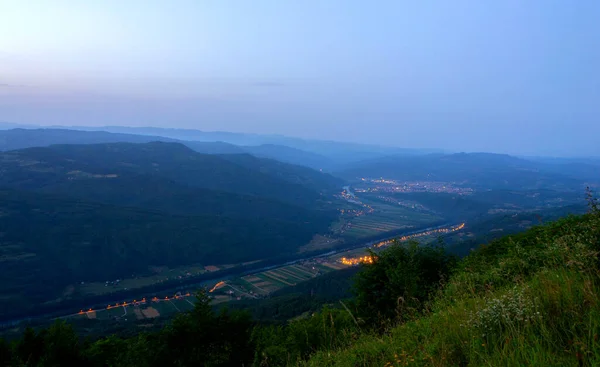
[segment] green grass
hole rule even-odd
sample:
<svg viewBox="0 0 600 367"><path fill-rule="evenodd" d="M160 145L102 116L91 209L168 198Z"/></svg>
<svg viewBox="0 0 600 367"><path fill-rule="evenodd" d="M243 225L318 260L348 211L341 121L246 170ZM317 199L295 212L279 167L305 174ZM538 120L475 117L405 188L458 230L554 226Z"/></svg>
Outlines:
<svg viewBox="0 0 600 367"><path fill-rule="evenodd" d="M240 278L237 278L233 280L232 279L231 283L239 287L248 291L251 291L255 293L261 294L265 294L267 293L259 289L252 285L253 283L249 282L244 279Z"/></svg>
<svg viewBox="0 0 600 367"><path fill-rule="evenodd" d="M115 307L110 309L104 310L99 310L96 314L98 320L106 320L111 319L115 317L121 317L124 315L124 311L123 307ZM128 310L128 314L129 312L131 310Z"/></svg>
<svg viewBox="0 0 600 367"><path fill-rule="evenodd" d="M268 286L264 286L260 288L271 287L276 287L281 288L287 286L286 284L278 280L277 279L276 277L272 276L268 276L264 273L260 273L256 275L256 276L266 282L268 282L272 285Z"/></svg>
<svg viewBox="0 0 600 367"><path fill-rule="evenodd" d="M335 270L331 268L321 264L315 264L314 267L319 270L323 273L327 273Z"/></svg>
<svg viewBox="0 0 600 367"><path fill-rule="evenodd" d="M313 278L315 273L301 265L293 265L289 268L294 270L296 274L303 276L307 279Z"/></svg>
<svg viewBox="0 0 600 367"><path fill-rule="evenodd" d="M182 312L190 311L194 308L193 303L194 305L194 299L186 298L182 298L180 299L176 299L171 301L172 304L177 307L177 309L181 311Z"/></svg>
<svg viewBox="0 0 600 367"><path fill-rule="evenodd" d="M308 366L577 366L595 366L600 364L600 279L598 265L598 251L600 247L600 216L589 216L567 218L547 226L535 228L520 235L503 238L475 252L460 263L459 268L427 306L425 311L404 324L397 325L382 335L363 334L344 348L321 350L299 365Z"/></svg>
<svg viewBox="0 0 600 367"><path fill-rule="evenodd" d="M376 234L378 232L377 231L361 229L359 228L352 228L348 230L347 230L344 235L349 238L356 238L365 237Z"/></svg>
<svg viewBox="0 0 600 367"><path fill-rule="evenodd" d="M105 286L105 282L89 282L82 285L77 285L78 290L85 295L91 295L106 294L124 290L127 289L134 289L148 286L180 277L195 276L206 273L202 265L192 265L190 266L183 266L171 268L165 267L157 274L132 278L124 278L117 284Z"/></svg>
<svg viewBox="0 0 600 367"><path fill-rule="evenodd" d="M160 314L162 316L178 312L174 305L170 302L166 301L161 301L157 302L150 302L149 306L157 310Z"/></svg>
<svg viewBox="0 0 600 367"><path fill-rule="evenodd" d="M291 268L292 267L284 267L286 268L281 268L276 270L275 273L279 274L282 276L286 277L290 281L297 282L309 279L310 277L306 276L306 274L300 273L296 270Z"/></svg>

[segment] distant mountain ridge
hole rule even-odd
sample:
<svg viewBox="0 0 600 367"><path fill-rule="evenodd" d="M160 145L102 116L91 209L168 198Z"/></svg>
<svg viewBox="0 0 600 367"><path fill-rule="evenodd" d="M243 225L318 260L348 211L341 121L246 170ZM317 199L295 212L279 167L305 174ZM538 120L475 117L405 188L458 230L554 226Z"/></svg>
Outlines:
<svg viewBox="0 0 600 367"><path fill-rule="evenodd" d="M0 129L13 129L18 128L29 129L53 129L95 132L109 132L113 133L160 137L182 141L209 142L220 142L248 148L262 145L271 146L285 146L286 148L283 152L277 151L278 156L274 156L272 151L268 148L262 148L257 151L245 151L260 156L269 153L265 157L281 160L290 163L306 165L314 168L332 171L349 163L372 158L395 154L414 155L441 152L443 151L435 149L410 149L363 144L332 141L303 139L277 135L268 135L222 132L208 132L191 129L182 129L143 127L130 127L112 126L96 127L74 126L52 126L48 127L0 123ZM309 153L302 161L298 161L297 151L295 153L289 149L293 149ZM317 156L321 157L318 161L314 161Z"/></svg>
<svg viewBox="0 0 600 367"><path fill-rule="evenodd" d="M321 155L285 146L269 144L254 146L240 146L220 141L200 141L180 140L162 136L146 135L139 135L124 133L114 133L103 131L84 131L64 129L28 129L18 128L7 130L0 130L0 151L12 150L61 144L90 144L123 142L136 143L146 143L158 141L167 142L177 142L183 144L200 153L211 154L251 154L257 157L273 159L292 164L301 165L317 169L328 169L335 163Z"/></svg>

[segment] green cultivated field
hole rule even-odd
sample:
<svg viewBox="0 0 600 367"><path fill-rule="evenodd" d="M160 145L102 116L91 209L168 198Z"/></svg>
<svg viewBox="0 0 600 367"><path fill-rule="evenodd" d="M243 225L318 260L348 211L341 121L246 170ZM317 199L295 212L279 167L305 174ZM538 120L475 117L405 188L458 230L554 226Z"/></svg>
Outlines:
<svg viewBox="0 0 600 367"><path fill-rule="evenodd" d="M390 204L374 201L372 202L366 202L375 210L371 213L367 213L361 216L351 218L349 227L343 234L345 238L354 239L382 234L387 232L424 226L435 223L441 219L440 217L420 211Z"/></svg>
<svg viewBox="0 0 600 367"><path fill-rule="evenodd" d="M161 317L170 316L175 313L188 311L193 309L194 301L194 297L182 297L177 299L154 301L149 301L137 305L121 306L94 310L94 312L86 312L67 317L71 319L93 319L103 321L118 319L124 320L127 319L136 320L152 319L156 317Z"/></svg>
<svg viewBox="0 0 600 367"><path fill-rule="evenodd" d="M285 287L289 287L323 274L338 269L337 264L329 267L311 261L303 264L296 264L270 270L259 273L246 276L230 281L232 285L237 288L242 289L247 292L251 291L259 295L266 295L276 291Z"/></svg>
<svg viewBox="0 0 600 367"><path fill-rule="evenodd" d="M199 275L206 273L206 269L201 265L194 265L190 266L183 266L170 268L166 267L158 267L154 269L155 274L146 276L139 276L131 278L124 278L118 283L108 285L104 282L91 282L82 284L76 286L79 292L85 295L94 295L107 294L128 289L134 289L144 287L178 278L182 278Z"/></svg>

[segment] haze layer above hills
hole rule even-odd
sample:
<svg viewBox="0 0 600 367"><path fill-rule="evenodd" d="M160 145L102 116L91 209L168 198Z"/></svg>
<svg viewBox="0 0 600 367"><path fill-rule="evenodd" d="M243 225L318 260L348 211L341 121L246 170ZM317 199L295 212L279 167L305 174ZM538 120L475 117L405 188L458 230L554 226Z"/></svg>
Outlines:
<svg viewBox="0 0 600 367"><path fill-rule="evenodd" d="M395 154L420 154L437 152L433 150L418 150L328 141L308 140L279 136L218 132L205 132L197 130L154 128L115 127L111 126L94 128L88 127L62 127L42 128L37 126L0 123L0 132L6 135L0 135L0 150L6 150L55 144L125 142L178 141L199 152L213 154L249 153L259 157L276 159L284 162L303 165L328 171L339 170L348 163Z"/></svg>
<svg viewBox="0 0 600 367"><path fill-rule="evenodd" d="M0 151L58 144L84 144L120 142L143 143L159 141L181 143L198 152L208 154L219 154L228 159L241 160L233 154L249 154L259 158L266 158L329 172L343 178L372 177L383 177L407 180L463 181L473 185L487 175L488 182L480 182L484 187L489 183L498 186L526 188L537 185L545 185L554 182L558 185L580 185L578 180L597 181L600 168L600 158L516 157L502 154L480 153L444 153L433 150L419 150L292 138L287 137L176 129L116 127L41 128L34 126L0 123Z"/></svg>

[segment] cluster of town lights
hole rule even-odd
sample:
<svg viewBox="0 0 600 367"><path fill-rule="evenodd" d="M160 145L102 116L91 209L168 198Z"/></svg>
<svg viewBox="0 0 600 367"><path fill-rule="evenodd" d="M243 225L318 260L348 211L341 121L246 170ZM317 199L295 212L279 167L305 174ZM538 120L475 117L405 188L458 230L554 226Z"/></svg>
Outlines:
<svg viewBox="0 0 600 367"><path fill-rule="evenodd" d="M363 257L351 258L342 257L341 261L344 265L348 265L367 264L372 264L374 261L372 256L361 256Z"/></svg>

